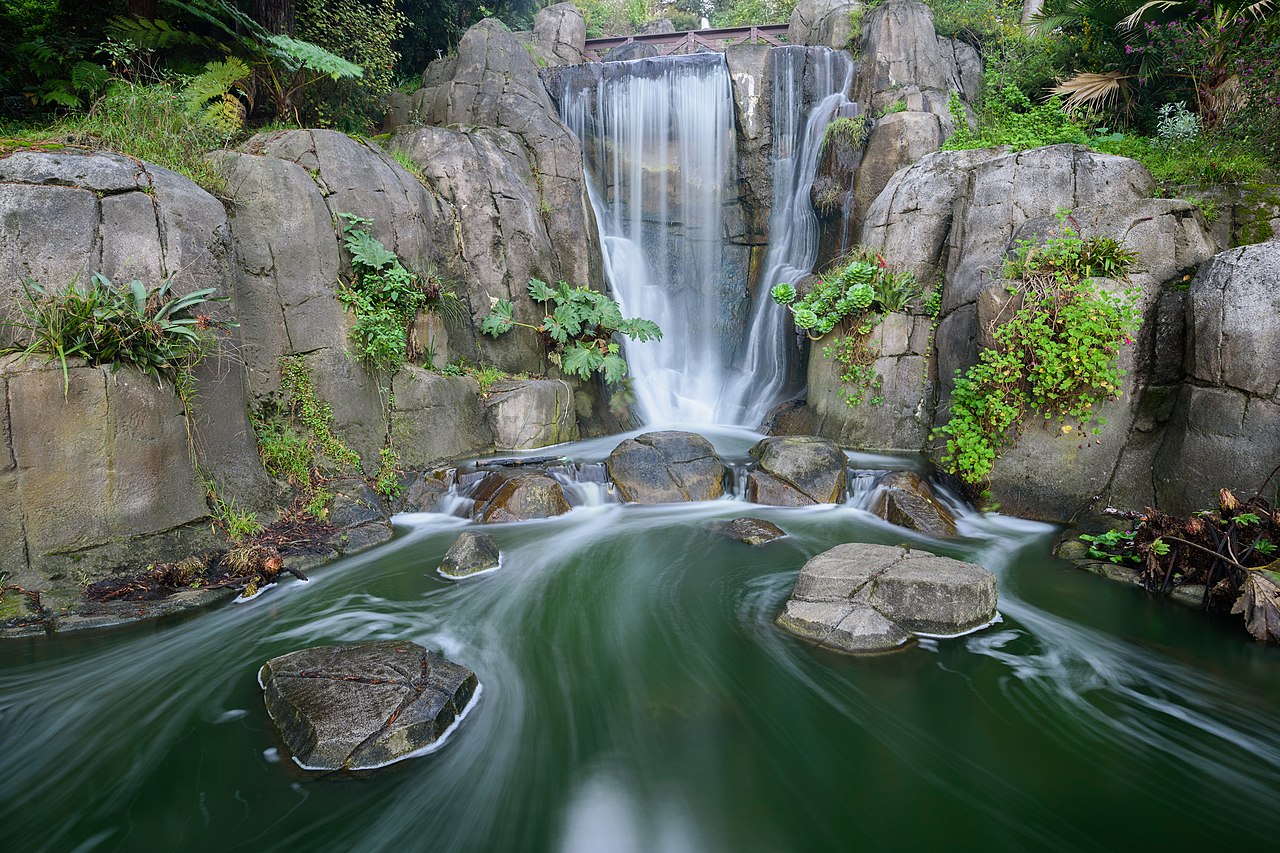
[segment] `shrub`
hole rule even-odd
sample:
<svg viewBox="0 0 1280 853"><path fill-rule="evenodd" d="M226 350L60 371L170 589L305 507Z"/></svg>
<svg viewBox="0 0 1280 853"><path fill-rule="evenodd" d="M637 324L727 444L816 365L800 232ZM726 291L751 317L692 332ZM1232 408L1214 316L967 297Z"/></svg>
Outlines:
<svg viewBox="0 0 1280 853"><path fill-rule="evenodd" d="M297 35L361 67L363 76L320 80L303 98L301 112L308 125L335 127L348 132L363 132L381 118L383 100L393 87L395 66L399 57L393 46L408 24L407 18L398 10L395 0L303 0L298 4Z"/></svg>
<svg viewBox="0 0 1280 853"><path fill-rule="evenodd" d="M88 287L82 290L74 284L61 293L51 293L34 281L23 282L23 297L18 304L19 317L4 324L16 331L16 342L0 350L25 357L38 354L61 363L65 387L69 387L67 359L76 357L85 359L91 365L130 366L159 380L174 380L183 368L203 356L213 340L213 331L234 325L200 312L209 303L226 302L230 297L215 297L212 287L180 296L172 294L172 278L153 288L136 279L125 286L116 286L102 274L94 274Z"/></svg>
<svg viewBox="0 0 1280 853"><path fill-rule="evenodd" d="M374 369L393 373L405 364L407 359L417 355L411 348L410 326L420 311L437 311L447 320L458 322L464 313L458 296L444 287L439 277L432 271L420 274L409 271L396 256L362 226L372 226L371 220L342 212L345 246L351 254L354 278L340 286L337 299L357 316L349 337L354 354Z"/></svg>
<svg viewBox="0 0 1280 853"><path fill-rule="evenodd" d="M1055 97L1042 104L1034 104L1019 88L1009 85L997 91L985 93L982 107L978 114L978 131L970 131L963 106L957 93L952 92L949 108L957 130L944 146L944 150L957 150L1008 145L1016 151L1062 143L1088 143L1087 135L1064 110L1060 98Z"/></svg>
<svg viewBox="0 0 1280 853"><path fill-rule="evenodd" d="M496 338L517 325L543 334L552 347L552 360L557 361L564 372L587 380L597 372L611 385L626 377L627 365L613 336L618 333L639 342L661 339L662 333L657 324L644 318L624 318L617 303L606 295L582 286L572 287L560 280L554 288L537 278L529 280L528 289L533 300L544 305L545 315L541 323L534 325L514 321L514 304L509 300L499 300L491 313L482 323L482 332Z"/></svg>
<svg viewBox="0 0 1280 853"><path fill-rule="evenodd" d="M1090 280L1096 275L1122 280L1136 255L1109 237L1081 238L1069 224L1042 245L1020 240L1004 271L1014 303L1021 303L1010 320L994 329L995 347L981 350L977 364L957 376L950 404L950 419L936 433L947 438L942 466L972 486L986 480L1001 449L1015 444L1024 419L1033 413L1064 422L1062 433L1085 432L1090 423L1105 424L1096 407L1119 396L1123 371L1117 366L1122 345L1130 343L1139 323L1131 291L1120 295L1105 292Z"/></svg>
<svg viewBox="0 0 1280 853"><path fill-rule="evenodd" d="M1175 143L1192 142L1200 136L1201 121L1199 116L1187 110L1184 102L1179 101L1175 103L1166 103L1158 109L1157 136L1162 141Z"/></svg>

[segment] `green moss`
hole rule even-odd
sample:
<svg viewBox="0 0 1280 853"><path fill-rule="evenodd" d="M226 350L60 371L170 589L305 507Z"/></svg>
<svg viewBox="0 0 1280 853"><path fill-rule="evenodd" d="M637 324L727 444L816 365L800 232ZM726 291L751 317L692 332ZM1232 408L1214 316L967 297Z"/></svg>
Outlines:
<svg viewBox="0 0 1280 853"><path fill-rule="evenodd" d="M26 614L25 598L21 593L14 591L7 591L0 595L0 622L10 621L21 617Z"/></svg>

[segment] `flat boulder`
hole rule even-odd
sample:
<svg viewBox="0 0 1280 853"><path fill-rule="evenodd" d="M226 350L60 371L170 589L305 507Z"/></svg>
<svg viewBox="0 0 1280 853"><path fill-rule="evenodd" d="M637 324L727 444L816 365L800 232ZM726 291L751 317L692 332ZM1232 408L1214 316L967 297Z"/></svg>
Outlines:
<svg viewBox="0 0 1280 853"><path fill-rule="evenodd" d="M986 626L996 618L997 589L994 576L980 566L897 546L853 543L838 546L810 559L799 572L793 592L775 623L786 631L828 649L847 653L862 654L890 651L911 644L917 636L952 637Z"/></svg>
<svg viewBox="0 0 1280 853"><path fill-rule="evenodd" d="M503 471L489 473L481 482L473 495L475 502L473 517L484 523L497 523L554 517L568 512L570 507L560 483L547 475L535 472L513 473Z"/></svg>
<svg viewBox="0 0 1280 853"><path fill-rule="evenodd" d="M308 770L360 770L377 768L427 751L441 740L472 703L480 687L474 672L409 641L383 641L304 649L269 660L258 672L267 710L296 763Z"/></svg>
<svg viewBox="0 0 1280 853"><path fill-rule="evenodd" d="M758 460L757 466L748 474L747 499L753 503L782 506L801 506L842 502L847 497L848 477L848 458L833 441L813 436L778 436L764 439L751 448L750 455Z"/></svg>
<svg viewBox="0 0 1280 853"><path fill-rule="evenodd" d="M787 535L785 531L771 522L762 519L747 517L743 517L730 520L713 522L709 526L710 530L728 538L754 546L762 545Z"/></svg>
<svg viewBox="0 0 1280 853"><path fill-rule="evenodd" d="M642 434L633 439L626 439L613 450L606 461L608 475L624 501L647 504L712 500L723 495L724 466L711 443L705 438L694 433L679 431L662 431Z"/></svg>
<svg viewBox="0 0 1280 853"><path fill-rule="evenodd" d="M928 482L917 474L907 471L891 472L879 482L870 507L871 512L892 524L935 537L952 537L958 535L954 516L937 498Z"/></svg>
<svg viewBox="0 0 1280 853"><path fill-rule="evenodd" d="M471 531L464 531L458 537L445 554L438 569L439 574L447 578L457 579L497 569L500 565L500 552L496 541L488 534Z"/></svg>

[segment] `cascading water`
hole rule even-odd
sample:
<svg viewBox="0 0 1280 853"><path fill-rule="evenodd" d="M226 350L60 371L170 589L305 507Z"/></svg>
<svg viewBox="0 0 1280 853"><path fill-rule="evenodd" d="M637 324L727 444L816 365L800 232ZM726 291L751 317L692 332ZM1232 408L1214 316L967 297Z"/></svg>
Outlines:
<svg viewBox="0 0 1280 853"><path fill-rule="evenodd" d="M778 282L796 283L812 271L819 249L819 225L809 194L820 159L822 137L827 124L848 101L846 95L852 83L853 66L848 54L818 47L789 46L773 50L773 192L769 230L769 248L748 328L741 370L725 389L724 402L739 412L738 424L758 425L786 390L792 326L787 310L769 298L769 289Z"/></svg>
<svg viewBox="0 0 1280 853"><path fill-rule="evenodd" d="M625 312L655 319L664 330L664 341L627 349L639 411L647 424L757 425L786 389L790 336L784 312L768 299L768 285L809 272L817 253L817 222L808 196L817 166L822 129L845 101L853 68L848 55L823 48L774 49L774 193L765 279L751 306L745 270L730 262L725 251L725 212L735 153L732 89L724 56L712 54L606 63L566 79L560 102L562 118L582 141L589 193L599 225L608 281Z"/></svg>

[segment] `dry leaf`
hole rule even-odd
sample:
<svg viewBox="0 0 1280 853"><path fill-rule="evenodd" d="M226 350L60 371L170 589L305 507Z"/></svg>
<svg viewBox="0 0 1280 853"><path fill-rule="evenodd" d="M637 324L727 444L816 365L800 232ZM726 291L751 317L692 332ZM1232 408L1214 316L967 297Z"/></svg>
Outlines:
<svg viewBox="0 0 1280 853"><path fill-rule="evenodd" d="M1280 573L1266 569L1257 569L1249 571L1242 585L1240 595L1230 612L1243 614L1247 629L1255 639L1265 642L1280 642ZM1278 565L1272 562L1271 567Z"/></svg>

